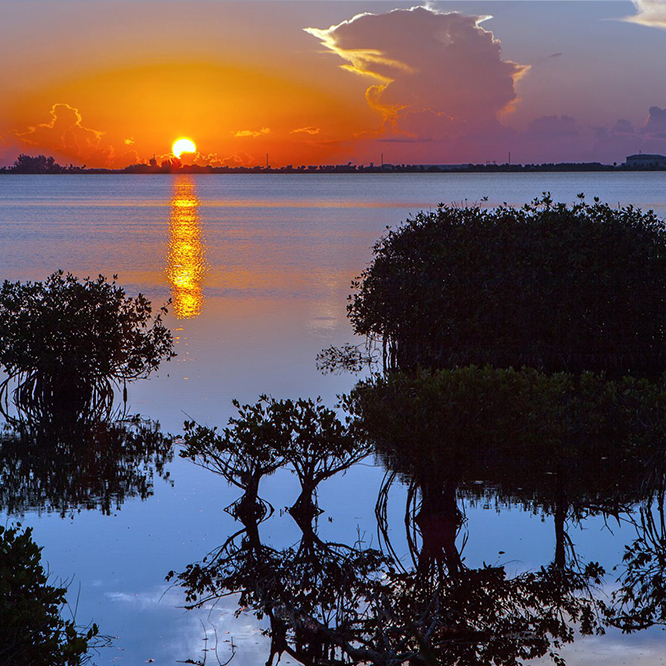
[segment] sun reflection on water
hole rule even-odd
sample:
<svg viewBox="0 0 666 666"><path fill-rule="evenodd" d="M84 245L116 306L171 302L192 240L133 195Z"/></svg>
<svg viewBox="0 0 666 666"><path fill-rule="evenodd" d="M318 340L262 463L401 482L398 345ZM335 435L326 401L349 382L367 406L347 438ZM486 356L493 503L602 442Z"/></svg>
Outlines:
<svg viewBox="0 0 666 666"><path fill-rule="evenodd" d="M201 311L203 303L202 281L206 270L204 245L202 240L201 225L198 213L199 201L196 195L196 187L193 179L185 175L177 177L174 181L170 218L170 234L167 275L172 287L172 295L175 314L178 319L185 319L197 317Z"/></svg>

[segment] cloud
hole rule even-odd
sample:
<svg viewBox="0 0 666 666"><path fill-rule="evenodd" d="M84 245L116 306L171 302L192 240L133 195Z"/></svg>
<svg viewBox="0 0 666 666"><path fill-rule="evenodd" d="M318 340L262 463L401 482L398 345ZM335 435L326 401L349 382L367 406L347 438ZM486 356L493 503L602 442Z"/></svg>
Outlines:
<svg viewBox="0 0 666 666"><path fill-rule="evenodd" d="M242 166L246 166L251 164L255 161L251 156L243 152L238 153L234 153L231 155L222 159L221 161L223 166L235 167Z"/></svg>
<svg viewBox="0 0 666 666"><path fill-rule="evenodd" d="M41 123L24 130L12 129L3 136L4 144L10 146L15 150L37 149L41 152L46 152L94 165L111 165L115 157L115 151L112 145L103 143L102 139L105 133L85 126L81 114L78 109L65 103L56 103L51 107L50 114L51 118L50 122Z"/></svg>
<svg viewBox="0 0 666 666"><path fill-rule="evenodd" d="M622 20L646 26L666 29L666 2L663 0L632 0L637 12L634 16L627 17Z"/></svg>
<svg viewBox="0 0 666 666"><path fill-rule="evenodd" d="M626 119L620 119L606 126L587 124L567 115L549 115L534 119L523 133L517 136L512 143L512 151L515 158L523 163L538 162L599 162L611 164L623 162L626 156L641 151L661 153L666 137L666 111L652 106L646 123L639 131L635 131L631 122Z"/></svg>
<svg viewBox="0 0 666 666"><path fill-rule="evenodd" d="M568 115L548 115L533 119L529 124L524 132L518 135L513 143L512 153L516 161L526 163L592 161L599 159L593 149L594 142L602 139L598 128L594 128L580 123L573 117Z"/></svg>
<svg viewBox="0 0 666 666"><path fill-rule="evenodd" d="M310 127L306 127L295 129L290 131L290 134L295 134L302 133L312 135L316 135L320 133L320 127L314 127L308 126Z"/></svg>
<svg viewBox="0 0 666 666"><path fill-rule="evenodd" d="M229 156L225 157L220 156L216 153L212 153L205 155L198 153L194 163L200 166L224 167L225 166L231 167L254 166L258 163L255 157L242 151L238 151Z"/></svg>
<svg viewBox="0 0 666 666"><path fill-rule="evenodd" d="M82 117L79 110L67 104L55 103L50 110L51 119L50 123L41 123L22 132L16 132L16 136L25 142L42 147L61 149L73 148L78 149L83 146L92 147L98 147L103 132L84 127L82 123Z"/></svg>
<svg viewBox="0 0 666 666"><path fill-rule="evenodd" d="M377 142L384 143L418 143L429 142L433 140L429 138L409 137L391 136L389 137L379 138Z"/></svg>
<svg viewBox="0 0 666 666"><path fill-rule="evenodd" d="M124 140L124 144L129 146L135 144L135 141L133 137L131 137Z"/></svg>
<svg viewBox="0 0 666 666"><path fill-rule="evenodd" d="M649 114L644 124L639 130L641 134L648 134L658 138L666 138L666 110L656 106L652 106L649 110Z"/></svg>
<svg viewBox="0 0 666 666"><path fill-rule="evenodd" d="M559 116L554 115L537 118L530 122L526 135L530 138L549 139L563 139L574 138L579 135L579 130L577 126L576 120L572 117L565 115Z"/></svg>
<svg viewBox="0 0 666 666"><path fill-rule="evenodd" d="M270 128L264 127L259 130L244 130L232 131L233 135L238 138L249 137L255 138L260 136L269 134L271 132Z"/></svg>
<svg viewBox="0 0 666 666"><path fill-rule="evenodd" d="M142 161L136 150L129 150L121 154L114 156L114 166L125 166L131 164L136 164Z"/></svg>
<svg viewBox="0 0 666 666"><path fill-rule="evenodd" d="M366 100L383 118L382 132L392 131L404 134L406 138L417 138L424 135L449 137L460 133L463 125L469 130L481 126L496 125L498 114L508 111L518 100L514 83L530 69L510 61L502 61L500 44L490 32L479 26L487 17L438 12L423 6L407 10L397 9L384 14L362 14L327 29L306 28L306 32L316 37L328 49L345 61L343 69L372 80L366 91ZM422 116L419 120L428 120L426 127L410 120L410 116Z"/></svg>
<svg viewBox="0 0 666 666"><path fill-rule="evenodd" d="M612 131L613 133L618 134L634 134L634 129L632 123L626 119L619 119L616 123Z"/></svg>
<svg viewBox="0 0 666 666"><path fill-rule="evenodd" d="M215 167L248 167L255 166L259 163L254 156L242 151L238 151L226 157L219 156L215 153L212 153L206 156L201 156L200 160L195 161L196 164L205 165L209 165Z"/></svg>

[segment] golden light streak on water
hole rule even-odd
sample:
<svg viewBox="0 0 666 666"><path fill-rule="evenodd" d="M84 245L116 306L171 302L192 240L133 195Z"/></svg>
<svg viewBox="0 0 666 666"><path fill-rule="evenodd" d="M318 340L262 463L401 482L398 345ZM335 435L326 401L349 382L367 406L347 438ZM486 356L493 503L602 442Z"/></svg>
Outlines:
<svg viewBox="0 0 666 666"><path fill-rule="evenodd" d="M201 312L204 300L202 286L202 281L206 270L204 245L202 240L201 225L198 213L199 201L196 194L195 180L187 176L183 175L177 177L174 181L170 218L170 237L168 258L167 275L172 287L172 298L175 315L179 320L197 317Z"/></svg>

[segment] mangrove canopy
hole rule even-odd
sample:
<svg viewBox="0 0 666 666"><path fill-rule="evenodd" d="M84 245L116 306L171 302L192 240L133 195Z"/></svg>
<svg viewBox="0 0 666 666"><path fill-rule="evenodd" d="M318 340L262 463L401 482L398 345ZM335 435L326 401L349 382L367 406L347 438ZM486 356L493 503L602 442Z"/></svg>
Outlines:
<svg viewBox="0 0 666 666"><path fill-rule="evenodd" d="M666 367L666 232L662 219L633 207L614 208L597 200L591 205L581 199L573 205L554 203L548 196L520 208L505 205L492 209L440 205L436 211L420 213L397 229L388 232L375 246L372 264L355 282L348 311L355 332L383 344L387 365L407 370L422 367L440 368L489 363L497 367L533 367L549 372L604 372L618 376L630 373L660 374Z"/></svg>
<svg viewBox="0 0 666 666"><path fill-rule="evenodd" d="M101 275L96 278L80 280L71 274L57 271L42 282L4 282L0 287L0 364L8 376L0 387L1 408L6 417L10 401L27 418L33 417L41 422L50 414L66 420L80 416L98 417L109 411L114 395L114 388L146 376L158 367L161 361L174 356L171 332L162 324L161 315L165 310L154 315L150 301L144 296L128 297L123 287Z"/></svg>

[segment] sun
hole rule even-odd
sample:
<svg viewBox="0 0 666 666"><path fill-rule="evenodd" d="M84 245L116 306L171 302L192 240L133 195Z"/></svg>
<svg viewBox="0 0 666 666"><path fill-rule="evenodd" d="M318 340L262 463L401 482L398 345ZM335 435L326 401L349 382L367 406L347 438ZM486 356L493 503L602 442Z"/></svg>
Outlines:
<svg viewBox="0 0 666 666"><path fill-rule="evenodd" d="M187 138L179 138L173 143L172 150L173 154L180 159L181 154L186 153L196 153L196 146L193 141Z"/></svg>

